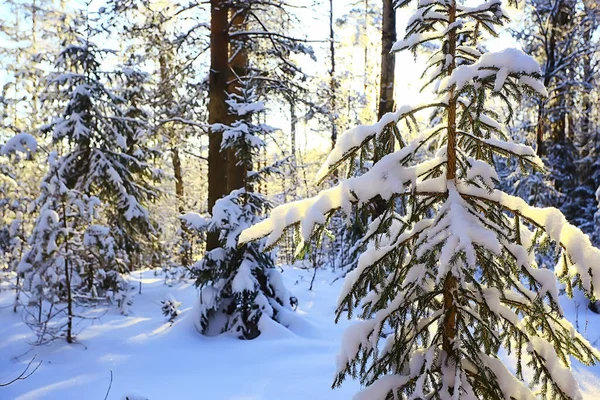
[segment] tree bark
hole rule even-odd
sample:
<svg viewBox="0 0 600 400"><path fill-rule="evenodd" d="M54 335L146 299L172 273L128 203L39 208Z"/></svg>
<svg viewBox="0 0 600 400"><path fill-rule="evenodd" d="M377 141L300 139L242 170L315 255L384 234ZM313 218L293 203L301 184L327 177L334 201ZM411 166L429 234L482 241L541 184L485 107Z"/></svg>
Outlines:
<svg viewBox="0 0 600 400"><path fill-rule="evenodd" d="M248 54L245 36L239 36L234 40L230 40L229 58L231 74L231 80L228 86L228 94L241 94L240 89L242 84L241 80L246 78L248 65ZM252 167L246 165L237 157L236 152L242 149L232 148L227 150L227 193L246 186L246 171ZM247 8L243 7L235 8L231 8L231 21L230 25L233 32L245 31L247 24ZM234 115L228 115L228 123L231 124L247 117Z"/></svg>
<svg viewBox="0 0 600 400"><path fill-rule="evenodd" d="M68 232L70 231L67 222L67 206L64 200L62 202L62 208L63 228L65 232L65 257L64 261L65 269L65 288L67 295L67 334L66 338L67 342L71 344L73 341L72 331L73 309L73 304L71 282L71 264L69 258L69 246L70 240ZM40 302L40 308L43 306Z"/></svg>
<svg viewBox="0 0 600 400"><path fill-rule="evenodd" d="M228 9L224 0L211 0L211 24L210 47L211 57L209 79L209 102L208 106L209 116L209 124L222 123L226 121L228 112L226 101L226 97L229 75L228 52L225 50L229 48L228 25ZM211 129L209 136L208 171L208 208L211 213L216 201L225 194L227 187L225 172L226 172L226 162L225 153L221 151L222 134L220 130ZM207 252L219 246L219 232L208 232L206 248Z"/></svg>
<svg viewBox="0 0 600 400"><path fill-rule="evenodd" d="M395 10L392 0L382 0L382 26L380 80L380 85L378 109L378 121L387 113L393 111L395 106L394 99L395 61L395 55L391 53L392 47L396 40L396 19ZM374 161L375 163L385 155L391 153L394 149L394 138L392 133L388 130L381 135L380 143L376 143L377 149L374 154ZM387 205L384 200L379 197L375 201L374 206L373 217L375 218L383 214Z"/></svg>
<svg viewBox="0 0 600 400"><path fill-rule="evenodd" d="M330 57L331 67L329 71L330 79L330 110L329 114L331 125L331 147L333 149L337 141L337 129L334 115L337 107L336 100L336 95L337 84L335 78L335 45L334 38L335 40L333 20L333 0L329 0L330 9L329 10L329 23L330 33L329 37L330 45Z"/></svg>
<svg viewBox="0 0 600 400"><path fill-rule="evenodd" d="M184 186L179 147L180 141L173 127L165 125L166 135L169 139L173 171L175 179L175 188L177 212L181 214L185 212L184 197ZM168 118L175 117L170 111L174 105L174 101L173 92L174 90L169 71L169 64L167 50L163 48L159 57L160 79L160 93L163 102L162 106L166 109ZM185 243L189 241L190 235L185 221L181 220L180 225L182 241ZM186 267L191 265L191 254L186 250L181 255L180 261L182 265Z"/></svg>
<svg viewBox="0 0 600 400"><path fill-rule="evenodd" d="M394 99L395 60L395 55L391 53L392 46L396 41L396 18L395 11L392 0L383 0L382 19L382 42L380 85L380 89L378 111L378 119L380 119L387 113L393 111L395 106Z"/></svg>

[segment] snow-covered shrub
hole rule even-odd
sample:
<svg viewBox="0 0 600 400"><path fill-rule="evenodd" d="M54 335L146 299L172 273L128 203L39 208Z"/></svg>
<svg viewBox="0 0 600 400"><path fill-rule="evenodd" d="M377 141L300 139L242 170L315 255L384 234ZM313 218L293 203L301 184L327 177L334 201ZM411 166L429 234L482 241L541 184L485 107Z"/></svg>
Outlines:
<svg viewBox="0 0 600 400"><path fill-rule="evenodd" d="M18 265L23 255L27 250L27 238L31 231L34 217L28 212L28 207L33 201L34 192L37 188L37 181L34 177L37 172L35 166L21 162L24 154L28 160L32 158L37 149L37 142L33 136L25 133L19 133L8 140L4 145L0 145L0 283L7 283L6 287L14 289L16 294L13 308L15 312L19 305L20 292L22 284L21 275L17 273Z"/></svg>
<svg viewBox="0 0 600 400"><path fill-rule="evenodd" d="M200 290L199 308L201 333L213 335L228 331L243 339L253 339L261 334L261 320L268 318L278 321L280 314L292 309L290 295L284 286L279 272L275 267L275 254L263 252L264 247L261 241L238 246L238 237L243 230L260 221L270 206L269 201L262 195L253 191L253 187L266 175L277 171L277 165L266 167L258 171L252 171L255 157L265 145L263 138L274 129L257 121L259 114L264 111L264 102L257 101L252 80L244 81L239 94L230 95L229 105L231 114L237 117L231 125L220 125L214 128L222 130L223 137L221 146L223 150L233 150L244 174L241 180L245 186L233 191L216 202L208 219L192 214L187 214L182 217L198 229L218 234L219 246L206 252L204 258L193 266L192 273Z"/></svg>
<svg viewBox="0 0 600 400"><path fill-rule="evenodd" d="M546 95L538 62L518 49L484 53L479 45L482 31L492 32L507 20L501 0L466 5L456 0L417 1L417 10L409 20L405 37L394 45L393 51L415 50L423 43L435 49L427 68L427 80L439 97L430 103L403 106L383 116L377 124L355 127L342 134L316 177L323 182L339 165L379 139L387 126L402 129L418 112L436 110L444 118L407 144L399 136L393 152L380 159L365 174L342 181L314 197L274 208L269 218L242 232L239 244L266 237L266 249L276 244L288 226L298 226L302 241L309 242L336 209L351 214L354 205L367 208L378 197L386 201L386 208L369 226L362 239L366 244L355 269L347 275L338 302L338 315L358 313L362 320L346 330L337 360L336 387L348 376L357 377L365 387L354 400L429 399L532 399L541 398L579 399L583 397L569 368L572 357L587 365L600 361L600 354L563 316L557 289L559 279L571 296L574 287L579 287L590 297L600 297L600 251L555 208L537 208L518 197L496 190L499 176L493 166L495 156L510 157L524 167L544 168L532 148L511 142L489 100L491 96L507 105L506 122L511 121L513 102L521 100L523 93ZM559 250L559 262L554 271L538 267L535 255L545 234ZM421 161L417 156L419 149L431 145L438 149L434 157ZM510 354L517 367L511 370L497 357L501 351ZM396 1L399 6L410 4L411 0Z"/></svg>
<svg viewBox="0 0 600 400"><path fill-rule="evenodd" d="M216 203L213 209L213 217L206 229L218 230L223 245L206 253L205 257L193 267L192 273L201 291L200 298L201 322L203 333L216 334L227 331L232 332L241 338L250 339L257 337L260 333L259 323L261 318L269 318L277 320L280 311L292 308L290 294L284 286L279 272L275 267L273 254L263 252L263 244L259 242L237 247L237 239L241 231L258 221L263 208L268 200L257 193L247 193L243 190L236 190Z"/></svg>
<svg viewBox="0 0 600 400"><path fill-rule="evenodd" d="M84 244L84 236L95 215L95 207L98 203L97 198L87 196L67 188L59 172L61 164L56 161L56 154L50 156L50 170L43 183L41 195L37 200L40 205L40 211L29 241L30 250L25 253L19 264L18 271L23 278L24 321L35 331L39 345L64 336L70 344L73 340L73 320L75 316L75 306L91 296L83 283L82 274L88 264L88 252Z"/></svg>
<svg viewBox="0 0 600 400"><path fill-rule="evenodd" d="M161 301L161 310L164 316L168 318L168 321L172 324L181 311L179 309L182 303L176 300L171 294L167 294L164 300Z"/></svg>

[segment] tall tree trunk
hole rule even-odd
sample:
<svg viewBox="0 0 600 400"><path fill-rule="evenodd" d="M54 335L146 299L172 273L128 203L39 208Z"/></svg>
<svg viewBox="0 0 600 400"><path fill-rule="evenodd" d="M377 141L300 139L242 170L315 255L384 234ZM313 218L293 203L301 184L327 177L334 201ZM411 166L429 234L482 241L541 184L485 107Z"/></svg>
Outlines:
<svg viewBox="0 0 600 400"><path fill-rule="evenodd" d="M395 56L391 52L392 47L396 40L396 15L392 0L383 0L382 19L382 45L381 62L380 85L380 89L378 111L378 119L382 119L383 115L394 110L395 105L393 96L394 92L395 66Z"/></svg>
<svg viewBox="0 0 600 400"><path fill-rule="evenodd" d="M442 347L446 354L449 356L453 354L453 343L457 333L456 322L456 315L457 311L456 300L456 295L457 281L450 271L445 278L443 290L443 300L445 312L444 323L444 333ZM450 182L456 183L456 123L457 101L455 97L454 88L450 89L447 113L447 164L446 179ZM451 61L448 69L447 76L451 75L456 66L455 61L457 38L456 29L452 29L448 34L448 55ZM448 25L452 26L456 20L457 5L455 0L453 0L449 10L448 21Z"/></svg>
<svg viewBox="0 0 600 400"><path fill-rule="evenodd" d="M387 113L393 111L395 106L394 99L395 55L391 53L392 47L396 40L396 19L395 10L392 0L382 0L382 26L380 78L380 85L378 109L378 121ZM394 144L394 136L390 129L386 131L380 139L381 145L375 150L374 159L375 164L383 156L392 152ZM387 207L386 202L379 197L374 203L374 208L373 217L375 218L381 215Z"/></svg>
<svg viewBox="0 0 600 400"><path fill-rule="evenodd" d="M228 28L228 10L225 0L211 0L211 26L210 47L211 57L209 79L209 102L208 106L209 116L209 124L221 123L226 122L228 113L226 101L229 75L228 52L229 45ZM211 129L209 136L208 175L208 207L211 212L216 201L226 193L227 185L225 174L227 166L225 152L221 152L222 131ZM219 247L219 232L208 232L206 247L208 251Z"/></svg>
<svg viewBox="0 0 600 400"><path fill-rule="evenodd" d="M69 344L73 342L72 328L73 324L73 304L71 282L72 273L71 268L71 263L69 259L69 239L68 235L69 229L67 223L67 215L66 204L63 199L62 206L62 210L63 226L65 233L67 236L65 242L65 252L66 256L64 261L65 275L65 288L67 296L67 334L66 339ZM41 303L39 307L42 307Z"/></svg>
<svg viewBox="0 0 600 400"><path fill-rule="evenodd" d="M331 125L331 142L332 150L337 140L337 129L334 116L337 107L336 100L336 94L337 84L335 78L335 45L334 38L335 40L333 18L333 0L329 0L330 9L329 10L329 25L330 33L329 37L330 47L330 57L331 67L329 71L330 79L330 116L329 114Z"/></svg>
<svg viewBox="0 0 600 400"><path fill-rule="evenodd" d="M240 88L243 83L239 80L246 78L248 65L248 55L245 36L236 36L235 40L230 40L229 59L232 74L228 89L228 94L240 94ZM227 193L246 186L246 171L252 167L242 163L235 153L240 150L232 148L227 150ZM247 23L248 11L246 7L236 7L231 9L231 32L241 32L246 30ZM228 117L229 125L238 120L246 118L245 116L229 115Z"/></svg>
<svg viewBox="0 0 600 400"><path fill-rule="evenodd" d="M173 171L175 179L175 188L177 212L181 214L185 212L184 197L184 186L182 169L179 148L180 140L172 126L165 126L166 134L169 140ZM162 106L167 110L173 109L174 104L174 99L173 94L174 88L171 80L167 49L162 49L159 57L160 77L160 94L163 100ZM182 242L185 243L189 241L190 237L189 231L185 221L181 220L180 226ZM191 253L187 250L182 252L180 261L182 265L186 267L191 265ZM167 118L176 117L168 111Z"/></svg>

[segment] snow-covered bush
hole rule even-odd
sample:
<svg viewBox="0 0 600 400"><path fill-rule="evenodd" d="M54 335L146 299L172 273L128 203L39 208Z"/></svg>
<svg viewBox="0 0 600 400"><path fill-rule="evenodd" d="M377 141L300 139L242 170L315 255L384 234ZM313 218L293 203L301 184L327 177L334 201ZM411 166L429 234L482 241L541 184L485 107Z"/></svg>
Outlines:
<svg viewBox="0 0 600 400"><path fill-rule="evenodd" d="M32 179L37 172L33 163L25 163L21 162L23 156L31 160L38 147L37 142L33 136L25 133L19 133L9 139L4 145L0 145L0 283L6 282L8 287L14 289L16 293L13 311L17 310L19 303L20 291L22 282L21 275L17 273L18 265L27 249L27 238L31 231L32 217L28 211L28 206L32 201L33 193L37 188L36 179Z"/></svg>
<svg viewBox="0 0 600 400"><path fill-rule="evenodd" d="M41 344L64 336L70 344L73 340L73 320L75 316L75 308L80 299L84 300L90 297L90 293L85 291L82 275L88 264L88 253L84 243L84 236L87 228L94 219L98 198L83 195L77 191L67 188L59 172L60 163L56 162L56 154L51 154L50 159L50 170L43 182L42 193L37 200L40 207L39 215L28 243L30 248L24 255L18 266L18 272L23 278L23 307L24 320L34 331L37 336L37 343Z"/></svg>
<svg viewBox="0 0 600 400"><path fill-rule="evenodd" d="M222 150L233 149L245 175L242 180L245 186L216 201L210 218L206 219L197 215L187 214L183 217L198 230L212 231L218 234L220 246L206 252L204 258L193 266L192 273L200 290L199 308L201 333L213 335L228 331L243 339L253 339L261 334L261 320L268 318L278 321L280 314L292 309L290 295L284 286L279 272L275 267L274 254L263 252L264 246L260 241L238 246L238 237L243 230L260 221L270 206L269 201L262 195L253 191L253 187L267 174L275 172L276 168L271 166L258 171L252 171L254 158L265 145L263 137L271 132L273 128L257 122L259 114L264 111L264 104L256 99L252 81L245 81L238 94L231 95L229 101L230 113L238 117L231 125L222 125L217 127L223 131Z"/></svg>
<svg viewBox="0 0 600 400"><path fill-rule="evenodd" d="M179 307L180 307L182 303L178 301L169 293L165 298L165 299L161 301L161 310L164 316L168 318L168 321L173 325L174 321L180 313Z"/></svg>
<svg viewBox="0 0 600 400"><path fill-rule="evenodd" d="M367 208L378 196L387 202L384 210L370 225L362 239L367 244L355 270L348 274L338 301L338 316L357 312L363 321L351 326L343 336L334 385L338 386L347 376L358 377L366 388L356 395L354 400L429 399L528 399L543 398L582 399L581 393L569 368L572 357L588 365L600 360L600 353L564 318L558 299L558 278L570 293L575 285L591 297L600 297L600 251L555 208L538 208L496 189L498 174L492 165L496 156L511 157L523 167L544 168L532 148L511 142L490 101L491 96L507 105L506 123L512 118L512 106L524 93L546 95L537 61L516 48L482 54L479 45L483 32L493 32L507 20L501 0L467 6L455 0L417 1L417 10L409 20L405 37L394 45L393 51L415 50L423 43L436 50L429 61L426 79L440 97L430 103L403 106L383 116L377 124L356 127L342 134L317 176L319 182L383 134L386 127L397 127L399 132L419 111L437 110L443 119L407 144L398 135L394 151L380 159L363 175L348 179L312 198L276 207L268 218L242 233L240 245L267 236L266 248L275 245L288 226L298 226L301 237L307 244L337 208L349 214L355 205ZM535 255L542 235L547 235L561 254L554 272L537 266ZM417 155L420 148L433 145L438 149L435 156L420 162ZM512 355L517 368L509 370L498 356L501 350ZM526 384L524 374L528 370L533 373ZM410 4L411 0L397 1L398 6Z"/></svg>
<svg viewBox="0 0 600 400"><path fill-rule="evenodd" d="M216 203L213 209L213 215L207 228L219 231L222 246L207 252L204 258L194 266L192 272L201 291L200 297L201 321L203 334L216 334L227 331L232 332L241 338L250 339L257 337L260 333L260 318L278 319L278 314L285 309L291 309L290 295L284 286L279 272L275 267L273 254L263 252L264 245L259 242L238 247L237 242L240 232L259 220L267 200L261 195L254 193L248 193L241 189L233 192Z"/></svg>

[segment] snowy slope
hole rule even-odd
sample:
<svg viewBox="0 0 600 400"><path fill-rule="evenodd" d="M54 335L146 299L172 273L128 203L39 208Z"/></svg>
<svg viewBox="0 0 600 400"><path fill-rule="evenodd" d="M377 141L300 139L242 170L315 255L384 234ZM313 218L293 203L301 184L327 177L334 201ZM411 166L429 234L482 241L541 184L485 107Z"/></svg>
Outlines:
<svg viewBox="0 0 600 400"><path fill-rule="evenodd" d="M193 319L196 290L192 283L181 283L172 287L164 285L163 278L150 271L144 272L142 294L136 295L130 316L125 317L112 310L88 327L79 326L78 345L69 345L61 341L45 347L30 347L25 341L34 339L18 314L12 313L12 294L6 291L0 293L0 383L17 376L34 354L43 361L40 368L28 379L0 389L0 399L103 399L109 386L111 369L114 377L108 399L119 400L132 393L151 400L192 399L229 400L324 400L349 399L359 389L358 382L347 382L339 389L331 390L337 352L343 330L351 323L346 320L334 325L334 309L342 280L331 283L336 277L333 273L319 270L312 293L308 288L312 272L295 268L285 268L283 275L286 285L300 301L298 314L301 318L290 321L293 332L273 325L258 340L242 341L228 337L202 337L194 328ZM592 341L600 338L600 317L586 310L583 299L578 297L579 308L571 301L563 300L565 311L572 322L579 321L580 330ZM600 399L600 366L590 367L573 365L586 400ZM170 292L181 304L182 313L171 327L160 311L160 302Z"/></svg>

